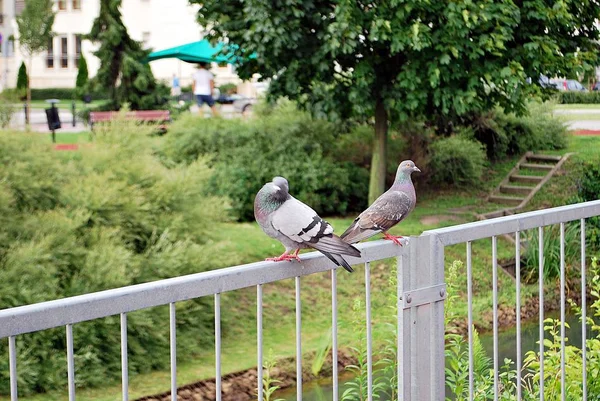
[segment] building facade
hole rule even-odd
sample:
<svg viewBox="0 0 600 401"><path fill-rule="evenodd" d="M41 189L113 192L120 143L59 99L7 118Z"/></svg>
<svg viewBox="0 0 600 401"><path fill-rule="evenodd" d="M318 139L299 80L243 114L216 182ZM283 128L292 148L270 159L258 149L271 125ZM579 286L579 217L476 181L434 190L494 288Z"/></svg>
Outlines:
<svg viewBox="0 0 600 401"><path fill-rule="evenodd" d="M33 56L31 70L29 72L32 88L47 88L52 87L69 88L75 86L79 59L82 55L86 58L90 77L94 76L99 66L99 61L93 54L98 45L82 38L91 31L92 24L100 9L100 0L55 0L56 17L53 27L54 36L47 51ZM130 36L135 40L142 41L145 47L154 50L160 50L199 40L203 37L202 29L196 22L197 7L190 6L188 0L123 0L121 9L123 20ZM18 69L23 60L28 65L27 57L19 50L16 17L24 7L26 0L0 0L0 32L1 36L0 79L0 87L5 88L15 87ZM182 86L190 83L195 66L176 59L155 60L150 65L156 78L170 85L174 75L178 76ZM212 70L215 74L217 86L224 83L241 83L231 65L220 67L214 63Z"/></svg>

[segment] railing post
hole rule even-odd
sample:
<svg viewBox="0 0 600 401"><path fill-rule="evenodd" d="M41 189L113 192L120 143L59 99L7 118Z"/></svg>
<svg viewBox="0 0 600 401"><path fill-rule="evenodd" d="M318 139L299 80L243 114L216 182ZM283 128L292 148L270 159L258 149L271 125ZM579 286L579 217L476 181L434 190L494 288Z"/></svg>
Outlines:
<svg viewBox="0 0 600 401"><path fill-rule="evenodd" d="M444 281L444 247L435 234L411 238L408 247L408 263L403 263L402 276L402 317L403 337L401 353L403 373L403 394L402 401L444 401L445 394L444 364L445 360L444 343L444 301L446 297L446 287Z"/></svg>

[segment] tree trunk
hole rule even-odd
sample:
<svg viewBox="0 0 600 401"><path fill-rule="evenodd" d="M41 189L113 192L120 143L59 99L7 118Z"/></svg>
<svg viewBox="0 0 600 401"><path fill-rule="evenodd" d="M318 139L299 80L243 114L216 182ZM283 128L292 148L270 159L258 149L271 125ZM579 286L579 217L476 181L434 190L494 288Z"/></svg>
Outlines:
<svg viewBox="0 0 600 401"><path fill-rule="evenodd" d="M386 161L387 138L388 122L388 115L382 100L377 101L375 112L375 127L371 166L369 190L368 200L370 205L380 195L385 191Z"/></svg>
<svg viewBox="0 0 600 401"><path fill-rule="evenodd" d="M26 121L28 127L30 123L31 111L31 85L30 85L32 70L32 56L30 56L28 62L27 87L27 95L26 104L27 102L26 111Z"/></svg>

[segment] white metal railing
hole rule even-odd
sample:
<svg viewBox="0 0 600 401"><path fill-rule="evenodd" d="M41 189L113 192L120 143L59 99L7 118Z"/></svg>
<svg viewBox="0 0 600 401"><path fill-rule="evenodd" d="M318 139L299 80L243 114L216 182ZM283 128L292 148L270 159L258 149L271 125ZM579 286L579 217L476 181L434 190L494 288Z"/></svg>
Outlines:
<svg viewBox="0 0 600 401"><path fill-rule="evenodd" d="M388 241L375 241L358 245L362 253L360 258L347 258L350 264L365 263L366 332L369 400L372 400L373 376L370 289L370 262L390 258L397 258L397 299L398 393L403 401L444 400L444 301L446 297L444 278L444 255L446 246L466 243L469 340L469 377L470 399L473 400L473 346L472 241L492 237L493 272L495 400L498 399L498 285L497 236L516 232L517 278L520 273L520 251L519 233L525 230L538 228L541 240L544 226L560 223L561 247L561 331L564 335L565 306L564 279L564 223L579 220L582 228L582 276L585 284L585 218L600 215L600 200L427 231L399 247ZM325 271L331 271L332 342L334 401L339 399L337 365L337 290L336 271L325 257L318 253L302 254L301 262L282 263L260 262L46 302L0 310L0 338L8 337L11 401L18 400L16 342L18 335L62 326L66 327L69 401L75 400L75 372L72 328L74 324L113 315L120 315L121 341L122 399L128 401L127 313L160 305L169 305L170 329L171 400L177 400L176 325L175 303L208 295L214 297L215 319L215 366L216 400L221 400L221 322L220 297L222 293L249 287L257 287L257 333L258 399L262 400L263 330L262 285L295 277L297 399L302 400L301 277ZM520 296L520 280L517 280L517 335L518 375L521 367ZM540 338L543 338L543 248L540 244ZM585 313L585 288L582 288L583 313ZM563 352L562 379L564 400L564 356ZM540 350L543 357L544 343L540 340ZM521 400L521 390L519 386L517 399Z"/></svg>

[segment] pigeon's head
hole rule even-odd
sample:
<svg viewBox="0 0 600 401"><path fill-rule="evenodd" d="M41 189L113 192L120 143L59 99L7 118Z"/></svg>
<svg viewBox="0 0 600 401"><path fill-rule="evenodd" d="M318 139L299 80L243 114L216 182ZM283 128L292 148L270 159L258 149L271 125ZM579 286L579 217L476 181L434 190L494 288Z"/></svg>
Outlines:
<svg viewBox="0 0 600 401"><path fill-rule="evenodd" d="M413 172L421 172L421 170L417 167L413 161L409 160L405 160L400 163L397 171L396 180L410 177Z"/></svg>
<svg viewBox="0 0 600 401"><path fill-rule="evenodd" d="M289 196L289 189L288 182L285 178L277 176L270 182L265 185L266 194L270 201L273 201L277 203L281 203L285 201Z"/></svg>

